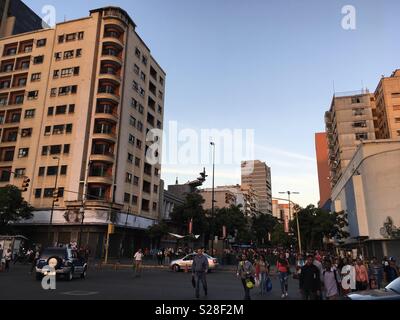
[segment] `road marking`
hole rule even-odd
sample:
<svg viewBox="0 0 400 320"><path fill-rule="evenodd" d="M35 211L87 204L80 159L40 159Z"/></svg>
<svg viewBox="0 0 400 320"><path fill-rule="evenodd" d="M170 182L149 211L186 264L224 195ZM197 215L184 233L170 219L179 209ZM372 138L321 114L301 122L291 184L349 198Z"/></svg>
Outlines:
<svg viewBox="0 0 400 320"><path fill-rule="evenodd" d="M69 291L71 292L66 292L60 293L64 295L77 296L87 296L96 295L100 293L98 292L82 291Z"/></svg>

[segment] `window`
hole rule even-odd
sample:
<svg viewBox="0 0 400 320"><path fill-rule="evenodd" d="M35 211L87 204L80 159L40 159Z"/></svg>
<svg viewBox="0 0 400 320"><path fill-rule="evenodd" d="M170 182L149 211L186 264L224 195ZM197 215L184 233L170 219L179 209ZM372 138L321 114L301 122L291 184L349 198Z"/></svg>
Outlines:
<svg viewBox="0 0 400 320"><path fill-rule="evenodd" d="M49 147L47 146L43 146L42 149L42 156L44 156L48 155L49 149Z"/></svg>
<svg viewBox="0 0 400 320"><path fill-rule="evenodd" d="M139 177L135 176L134 177L133 184L136 186L140 185L139 184Z"/></svg>
<svg viewBox="0 0 400 320"><path fill-rule="evenodd" d="M137 56L140 60L141 54L141 53L139 49L137 48L136 47L135 52L136 58Z"/></svg>
<svg viewBox="0 0 400 320"><path fill-rule="evenodd" d="M64 68L66 69L62 69L61 72L61 77L69 77L73 75L74 73L74 68Z"/></svg>
<svg viewBox="0 0 400 320"><path fill-rule="evenodd" d="M156 185L153 186L153 191L154 193L158 193L158 186Z"/></svg>
<svg viewBox="0 0 400 320"><path fill-rule="evenodd" d="M58 175L58 167L56 166L50 166L48 167L47 168L47 176L53 176Z"/></svg>
<svg viewBox="0 0 400 320"><path fill-rule="evenodd" d="M83 40L84 38L84 32L79 32L78 35L78 40Z"/></svg>
<svg viewBox="0 0 400 320"><path fill-rule="evenodd" d="M139 120L137 124L137 128L141 133L143 130L143 123L140 121Z"/></svg>
<svg viewBox="0 0 400 320"><path fill-rule="evenodd" d="M36 199L41 198L42 189L35 189L35 197Z"/></svg>
<svg viewBox="0 0 400 320"><path fill-rule="evenodd" d="M64 125L55 125L53 128L53 135L59 135L64 133Z"/></svg>
<svg viewBox="0 0 400 320"><path fill-rule="evenodd" d="M131 126L136 127L136 119L134 117L130 116L130 118L129 122Z"/></svg>
<svg viewBox="0 0 400 320"><path fill-rule="evenodd" d="M54 79L59 78L60 74L60 70L54 70L53 75L53 77Z"/></svg>
<svg viewBox="0 0 400 320"><path fill-rule="evenodd" d="M362 108L356 108L358 109L353 109L353 115L356 116L360 116L364 114L364 109Z"/></svg>
<svg viewBox="0 0 400 320"><path fill-rule="evenodd" d="M62 114L66 114L67 108L67 106L65 105L60 105L62 106L58 106L57 105L55 114L58 115Z"/></svg>
<svg viewBox="0 0 400 320"><path fill-rule="evenodd" d="M40 81L41 79L41 73L33 73L31 76L31 80L32 82L36 81Z"/></svg>
<svg viewBox="0 0 400 320"><path fill-rule="evenodd" d="M139 93L143 98L145 95L145 91L141 86L139 89Z"/></svg>
<svg viewBox="0 0 400 320"><path fill-rule="evenodd" d="M130 163L133 163L134 156L132 154L128 153L128 157L127 161Z"/></svg>
<svg viewBox="0 0 400 320"><path fill-rule="evenodd" d="M51 97L55 97L57 94L57 88L52 88L50 94Z"/></svg>
<svg viewBox="0 0 400 320"><path fill-rule="evenodd" d="M156 211L157 209L157 203L155 202L154 201L152 207L153 205L153 211Z"/></svg>
<svg viewBox="0 0 400 320"><path fill-rule="evenodd" d="M132 183L133 177L134 176L130 173L126 173L126 178L125 182L128 183Z"/></svg>
<svg viewBox="0 0 400 320"><path fill-rule="evenodd" d="M54 57L55 55L55 60L57 61L61 60L62 56L62 53L60 52L59 52L55 53Z"/></svg>
<svg viewBox="0 0 400 320"><path fill-rule="evenodd" d="M138 109L139 113L143 114L144 113L144 109L143 105L139 104Z"/></svg>
<svg viewBox="0 0 400 320"><path fill-rule="evenodd" d="M22 129L21 132L21 136L22 138L31 137L32 135L32 128L24 128L26 129Z"/></svg>
<svg viewBox="0 0 400 320"><path fill-rule="evenodd" d="M64 54L64 59L72 59L74 56L74 51L72 50L68 51L65 51Z"/></svg>
<svg viewBox="0 0 400 320"><path fill-rule="evenodd" d="M367 125L366 121L358 121L360 122L355 122L353 123L353 127L358 128L363 127L367 127Z"/></svg>
<svg viewBox="0 0 400 320"><path fill-rule="evenodd" d="M159 169L157 168L154 169L154 174L155 176L159 176Z"/></svg>
<svg viewBox="0 0 400 320"><path fill-rule="evenodd" d="M142 63L145 65L147 65L148 61L148 58L147 57L143 55L142 58Z"/></svg>
<svg viewBox="0 0 400 320"><path fill-rule="evenodd" d="M62 165L60 171L60 175L66 175L67 173L67 165Z"/></svg>
<svg viewBox="0 0 400 320"><path fill-rule="evenodd" d="M132 86L134 90L138 91L139 87L137 82L135 81L134 80Z"/></svg>
<svg viewBox="0 0 400 320"><path fill-rule="evenodd" d="M48 188L44 189L44 198L52 198L53 196L54 188Z"/></svg>
<svg viewBox="0 0 400 320"><path fill-rule="evenodd" d="M27 78L19 78L17 82L17 86L20 87L21 87L25 86L27 82Z"/></svg>
<svg viewBox="0 0 400 320"><path fill-rule="evenodd" d="M130 194L126 193L124 193L124 203L129 203L130 201Z"/></svg>
<svg viewBox="0 0 400 320"><path fill-rule="evenodd" d="M21 177L25 176L26 169L24 168L17 168L19 169L15 169L15 177Z"/></svg>
<svg viewBox="0 0 400 320"><path fill-rule="evenodd" d="M134 67L134 72L135 74L139 74L140 70L138 65L135 64Z"/></svg>
<svg viewBox="0 0 400 320"><path fill-rule="evenodd" d="M70 124L67 124L66 127L66 133L72 133L72 126L74 125Z"/></svg>
<svg viewBox="0 0 400 320"><path fill-rule="evenodd" d="M163 86L164 84L164 80L161 76L159 79L159 83Z"/></svg>
<svg viewBox="0 0 400 320"><path fill-rule="evenodd" d="M162 110L163 110L161 106L159 104L158 106L158 113L161 114L162 114Z"/></svg>
<svg viewBox="0 0 400 320"><path fill-rule="evenodd" d="M351 103L354 104L361 103L361 98L359 97L352 97L351 99Z"/></svg>
<svg viewBox="0 0 400 320"><path fill-rule="evenodd" d="M49 136L51 133L51 126L46 126L45 129L45 133L44 134L45 136Z"/></svg>
<svg viewBox="0 0 400 320"><path fill-rule="evenodd" d="M131 134L129 134L129 143L134 144L135 142L135 137Z"/></svg>
<svg viewBox="0 0 400 320"><path fill-rule="evenodd" d="M23 104L24 102L24 95L19 95L15 97L15 104Z"/></svg>
<svg viewBox="0 0 400 320"><path fill-rule="evenodd" d="M38 91L32 91L28 92L28 100L36 100L38 97Z"/></svg>
<svg viewBox="0 0 400 320"><path fill-rule="evenodd" d="M61 154L62 145L52 145L54 146L50 146L50 154L52 155L56 155Z"/></svg>
<svg viewBox="0 0 400 320"><path fill-rule="evenodd" d="M82 55L82 49L77 49L76 52L76 57L81 57Z"/></svg>
<svg viewBox="0 0 400 320"><path fill-rule="evenodd" d="M47 114L48 116L52 116L54 113L54 107L49 107L48 110Z"/></svg>
<svg viewBox="0 0 400 320"><path fill-rule="evenodd" d="M163 92L159 91L158 95L159 99L163 99Z"/></svg>
<svg viewBox="0 0 400 320"><path fill-rule="evenodd" d="M29 153L29 148L20 148L18 154L18 158L23 158L28 157Z"/></svg>
<svg viewBox="0 0 400 320"><path fill-rule="evenodd" d="M69 112L68 110L69 114L73 114L75 111L75 104L70 104L69 107Z"/></svg>
<svg viewBox="0 0 400 320"><path fill-rule="evenodd" d="M141 158L137 158L136 156L135 161L135 165L136 167L140 167L141 160L139 159Z"/></svg>
<svg viewBox="0 0 400 320"><path fill-rule="evenodd" d="M400 117L395 117L395 123L400 123Z"/></svg>
<svg viewBox="0 0 400 320"><path fill-rule="evenodd" d="M66 42L68 42L76 40L76 33L71 33L73 34L67 34L66 38Z"/></svg>
<svg viewBox="0 0 400 320"><path fill-rule="evenodd" d="M136 141L136 146L138 149L142 149L142 141L138 139Z"/></svg>
<svg viewBox="0 0 400 320"><path fill-rule="evenodd" d="M357 133L356 136L356 140L368 140L368 133Z"/></svg>
<svg viewBox="0 0 400 320"><path fill-rule="evenodd" d="M35 114L35 109L28 109L30 110L26 110L25 113L25 117L26 119L30 118L34 118Z"/></svg>
<svg viewBox="0 0 400 320"><path fill-rule="evenodd" d="M132 108L137 109L138 104L137 100L136 100L133 98L132 97L131 103L131 107L134 107Z"/></svg>
<svg viewBox="0 0 400 320"><path fill-rule="evenodd" d="M145 81L146 80L146 76L144 72L141 72L140 77L142 81Z"/></svg>
<svg viewBox="0 0 400 320"><path fill-rule="evenodd" d="M39 39L38 41L37 39L36 46L38 47L42 47L46 46L47 39Z"/></svg>
<svg viewBox="0 0 400 320"><path fill-rule="evenodd" d="M42 64L44 60L44 56L42 55L40 56L34 57L33 62L35 64Z"/></svg>
<svg viewBox="0 0 400 320"><path fill-rule="evenodd" d="M400 111L400 105L393 105L393 111Z"/></svg>
<svg viewBox="0 0 400 320"><path fill-rule="evenodd" d="M138 201L138 197L134 195L132 195L132 203L133 205L137 205Z"/></svg>
<svg viewBox="0 0 400 320"><path fill-rule="evenodd" d="M162 123L159 121L157 121L157 127L158 129L162 129Z"/></svg>
<svg viewBox="0 0 400 320"><path fill-rule="evenodd" d="M60 35L59 37L58 35L58 43L64 43L65 36L64 35Z"/></svg>
<svg viewBox="0 0 400 320"><path fill-rule="evenodd" d="M65 154L69 154L70 152L70 144L65 144L64 146L63 153Z"/></svg>

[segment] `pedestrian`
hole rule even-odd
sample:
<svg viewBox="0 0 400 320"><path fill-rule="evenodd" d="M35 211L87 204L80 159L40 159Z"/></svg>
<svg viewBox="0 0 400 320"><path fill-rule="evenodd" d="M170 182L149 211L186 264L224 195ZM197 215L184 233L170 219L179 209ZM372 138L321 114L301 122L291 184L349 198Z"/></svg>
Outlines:
<svg viewBox="0 0 400 320"><path fill-rule="evenodd" d="M318 251L317 250L315 256L314 254L314 259L313 263L318 269L320 273L320 280L322 281L323 274L322 276L323 270L323 266L321 262L322 257ZM321 300L323 299L322 295L322 291L319 291L320 295L316 298L319 300Z"/></svg>
<svg viewBox="0 0 400 320"><path fill-rule="evenodd" d="M339 275L335 266L333 266L331 260L326 258L324 267L323 274L322 282L325 296L327 300L335 300L340 296L341 280Z"/></svg>
<svg viewBox="0 0 400 320"><path fill-rule="evenodd" d="M299 279L301 293L304 300L316 300L319 298L321 289L320 272L318 268L314 264L314 255L308 255L307 257L306 264L302 267Z"/></svg>
<svg viewBox="0 0 400 320"><path fill-rule="evenodd" d="M1 243L0 246L0 272L4 271L3 270L3 266L5 262L5 260L3 256L3 252L4 252Z"/></svg>
<svg viewBox="0 0 400 320"><path fill-rule="evenodd" d="M242 283L244 289L245 295L244 300L251 300L250 291L250 289L247 282L250 281L254 283L254 268L252 264L249 260L247 256L243 254L237 268L237 277L239 277Z"/></svg>
<svg viewBox="0 0 400 320"><path fill-rule="evenodd" d="M31 265L30 274L32 274L37 264L38 259L39 261L40 254L39 250L36 250L35 255L33 261Z"/></svg>
<svg viewBox="0 0 400 320"><path fill-rule="evenodd" d="M282 293L281 297L282 299L288 297L288 281L290 269L289 263L287 259L286 258L284 253L281 253L277 261L277 265L276 266L279 276L280 283L281 287L281 293Z"/></svg>
<svg viewBox="0 0 400 320"><path fill-rule="evenodd" d="M260 289L260 293L261 295L265 295L268 292L267 287L267 279L269 276L269 265L265 258L266 257L262 255L260 258L258 262L259 266L259 271Z"/></svg>
<svg viewBox="0 0 400 320"><path fill-rule="evenodd" d="M200 297L200 281L202 284L205 296L207 297L208 293L208 289L206 277L209 267L208 259L204 254L204 250L202 249L198 249L197 251L197 255L194 256L192 266L192 274L195 279L196 284L195 293L196 298L199 299Z"/></svg>
<svg viewBox="0 0 400 320"><path fill-rule="evenodd" d="M8 272L9 272L11 260L12 260L12 254L11 249L8 249L5 255L5 271Z"/></svg>
<svg viewBox="0 0 400 320"><path fill-rule="evenodd" d="M384 275L383 267L381 263L379 263L376 257L373 257L371 263L369 267L369 284L371 289L381 289Z"/></svg>
<svg viewBox="0 0 400 320"><path fill-rule="evenodd" d="M157 255L157 257L158 265L162 265L162 256L163 254L161 250L158 250Z"/></svg>
<svg viewBox="0 0 400 320"><path fill-rule="evenodd" d="M142 264L143 256L142 249L140 249L135 253L134 257L135 275L136 277L140 277L141 276L142 268Z"/></svg>
<svg viewBox="0 0 400 320"><path fill-rule="evenodd" d="M367 268L365 266L363 262L359 257L356 261L355 272L356 270L356 291L362 291L367 290L369 281Z"/></svg>
<svg viewBox="0 0 400 320"><path fill-rule="evenodd" d="M388 261L389 264L388 265L385 270L387 281L389 284L400 276L400 272L399 268L396 264L396 261L394 257L390 257Z"/></svg>

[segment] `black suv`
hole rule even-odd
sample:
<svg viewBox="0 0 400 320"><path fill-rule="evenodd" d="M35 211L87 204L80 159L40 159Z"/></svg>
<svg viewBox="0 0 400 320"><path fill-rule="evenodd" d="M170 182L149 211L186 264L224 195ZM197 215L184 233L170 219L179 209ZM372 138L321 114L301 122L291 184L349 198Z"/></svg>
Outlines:
<svg viewBox="0 0 400 320"><path fill-rule="evenodd" d="M83 257L79 255L79 252L68 247L58 247L56 248L47 248L43 251L38 260L36 266L36 279L41 280L43 276L48 270L44 267L51 265L55 266L55 270L57 275L61 275L65 277L70 282L75 276L79 276L82 280L86 278L87 270L87 261Z"/></svg>

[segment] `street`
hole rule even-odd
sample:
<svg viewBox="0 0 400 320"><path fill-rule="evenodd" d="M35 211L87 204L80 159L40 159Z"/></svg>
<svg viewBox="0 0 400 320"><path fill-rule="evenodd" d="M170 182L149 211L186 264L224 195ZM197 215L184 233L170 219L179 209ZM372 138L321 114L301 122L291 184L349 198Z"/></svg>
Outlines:
<svg viewBox="0 0 400 320"><path fill-rule="evenodd" d="M102 300L106 299L113 300L194 300L194 291L191 284L191 274L181 272L175 273L167 269L146 268L140 278L135 278L133 271L128 269L116 270L110 267L97 270L90 267L86 281L78 278L68 282L63 279L57 280L56 290L52 291L43 290L40 281L36 281L34 275L29 274L29 266L16 265L11 267L10 273L0 272L0 282L2 290L0 290L0 300L31 300L56 300L75 299ZM208 275L208 281L209 291L207 300L242 300L244 295L240 280L236 278L235 272L231 270L219 270ZM272 276L273 286L272 292L265 296L259 296L259 288L252 289L252 300L270 300L281 299L279 281L276 276ZM297 280L289 279L289 300L300 298Z"/></svg>

